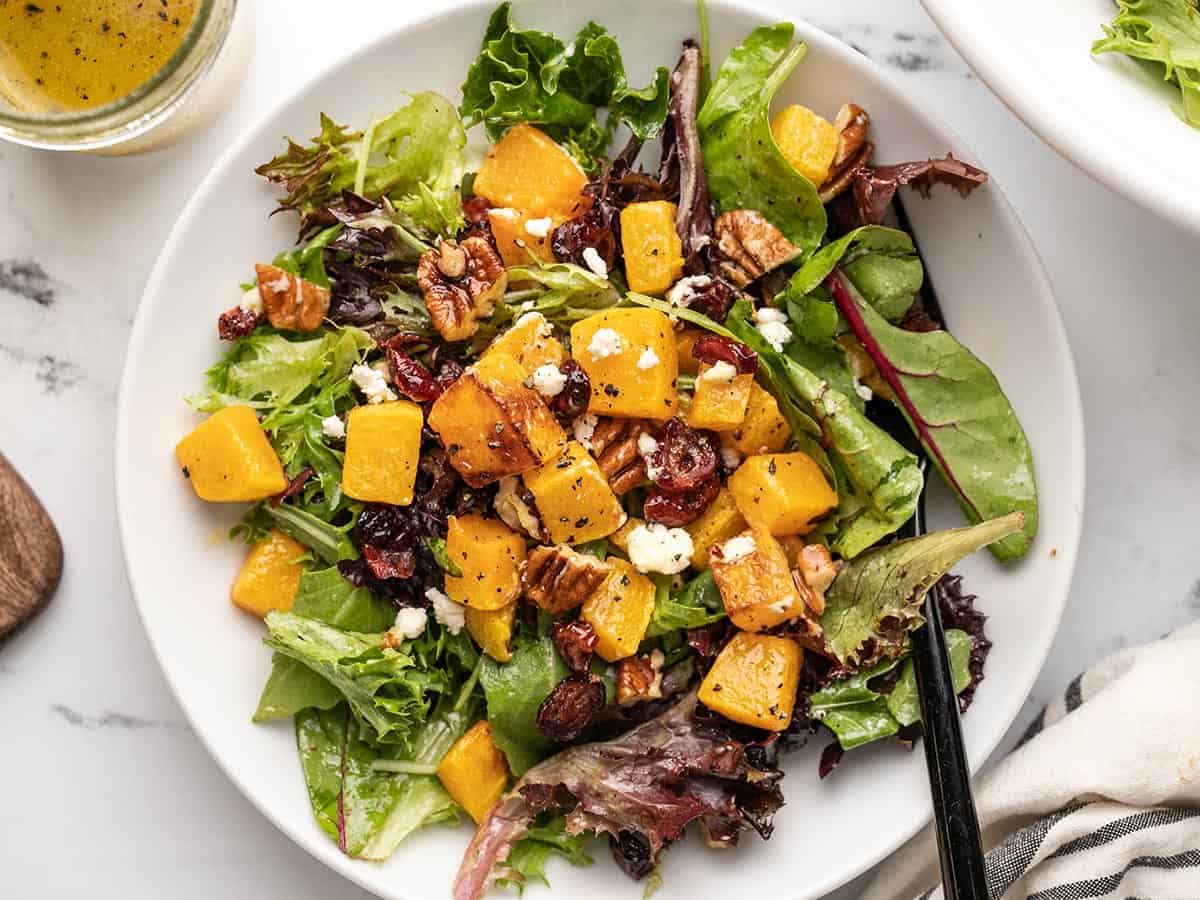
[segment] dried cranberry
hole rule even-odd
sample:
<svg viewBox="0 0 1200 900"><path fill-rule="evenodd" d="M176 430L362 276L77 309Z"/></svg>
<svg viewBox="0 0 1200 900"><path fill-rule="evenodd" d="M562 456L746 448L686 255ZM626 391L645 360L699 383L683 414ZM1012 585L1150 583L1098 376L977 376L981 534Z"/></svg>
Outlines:
<svg viewBox="0 0 1200 900"><path fill-rule="evenodd" d="M464 368L460 362L450 357L442 355L435 348L434 378L439 386L439 395L463 374Z"/></svg>
<svg viewBox="0 0 1200 900"><path fill-rule="evenodd" d="M615 861L632 879L639 880L646 876L654 869L657 860L645 835L635 831L621 830L616 837L610 836L610 844Z"/></svg>
<svg viewBox="0 0 1200 900"><path fill-rule="evenodd" d="M720 621L713 624L692 629L686 633L686 641L689 647L701 658L707 660L714 659L731 637L731 631L728 621Z"/></svg>
<svg viewBox="0 0 1200 900"><path fill-rule="evenodd" d="M464 217L468 224L477 225L488 220L488 214L491 208L489 201L482 197L474 196L463 199L462 206Z"/></svg>
<svg viewBox="0 0 1200 900"><path fill-rule="evenodd" d="M598 636L590 622L581 619L567 622L559 622L554 625L552 631L552 640L560 656L571 670L577 674L586 673L590 666L595 648L598 642Z"/></svg>
<svg viewBox="0 0 1200 900"><path fill-rule="evenodd" d="M264 314L236 306L221 314L218 319L218 334L220 340L229 341L235 341L252 333L266 318Z"/></svg>
<svg viewBox="0 0 1200 900"><path fill-rule="evenodd" d="M408 578L412 576L416 561L412 549L405 548L401 549L380 548L370 544L364 544L362 548L362 554L375 578L381 579L396 578Z"/></svg>
<svg viewBox="0 0 1200 900"><path fill-rule="evenodd" d="M844 751L839 742L834 742L826 747L821 754L818 771L819 777L823 779L833 772L841 762L844 755Z"/></svg>
<svg viewBox="0 0 1200 900"><path fill-rule="evenodd" d="M724 337L710 334L698 338L693 345L693 356L702 362L713 365L719 362L725 362L733 366L739 374L754 374L758 367L758 358L756 353L743 343Z"/></svg>
<svg viewBox="0 0 1200 900"><path fill-rule="evenodd" d="M677 418L671 418L666 424L658 437L658 446L651 461L655 473L654 482L663 491L669 493L683 493L692 491L713 477L716 472L719 459L718 445L711 433L693 429Z"/></svg>
<svg viewBox="0 0 1200 900"><path fill-rule="evenodd" d="M585 267L584 251L589 248L595 250L610 270L615 264L617 252L617 241L611 217L607 215L602 204L597 204L585 213L558 226L552 234L551 247L556 259Z"/></svg>
<svg viewBox="0 0 1200 900"><path fill-rule="evenodd" d="M581 365L573 359L568 359L559 366L559 370L567 378L563 390L551 400L551 407L559 418L566 420L573 419L586 411L591 395L591 387L589 378Z"/></svg>
<svg viewBox="0 0 1200 900"><path fill-rule="evenodd" d="M723 322L735 297L735 291L728 283L716 276L712 276L706 285L693 288L688 305L690 309L700 313L717 322Z"/></svg>
<svg viewBox="0 0 1200 900"><path fill-rule="evenodd" d="M305 467L293 478L289 482L288 486L281 492L273 497L269 504L271 508L277 508L282 502L299 493L307 482L315 473L312 467Z"/></svg>
<svg viewBox="0 0 1200 900"><path fill-rule="evenodd" d="M557 742L565 742L575 739L585 730L605 705L606 693L602 680L596 675L572 675L559 683L541 704L536 719L538 730L547 737Z"/></svg>
<svg viewBox="0 0 1200 900"><path fill-rule="evenodd" d="M647 521L670 527L683 527L697 520L715 499L720 489L720 479L715 475L691 491L675 493L667 493L659 489L649 494L644 500L644 516Z"/></svg>

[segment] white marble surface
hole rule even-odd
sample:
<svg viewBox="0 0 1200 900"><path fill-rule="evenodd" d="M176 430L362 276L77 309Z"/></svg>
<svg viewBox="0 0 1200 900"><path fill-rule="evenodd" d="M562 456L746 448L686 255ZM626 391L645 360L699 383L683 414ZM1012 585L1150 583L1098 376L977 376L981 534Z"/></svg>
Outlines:
<svg viewBox="0 0 1200 900"><path fill-rule="evenodd" d="M259 0L258 50L246 82L217 126L185 145L150 157L119 160L61 157L0 145L0 447L27 476L58 522L66 548L66 571L59 595L43 616L0 647L0 768L5 774L5 801L0 807L0 895L14 898L84 896L99 900L170 896L176 900L367 897L303 854L250 807L209 759L159 675L129 597L115 530L111 472L114 401L128 331L148 271L170 225L196 184L229 141L281 96L342 52L409 14L413 4L339 0L337 10L282 0ZM1086 528L1071 601L1052 655L1005 748L1041 705L1087 663L1123 645L1149 640L1200 614L1200 422L1197 417L1200 257L1195 236L1180 234L1091 182L1039 142L991 95L940 37L915 0L802 1L787 5L876 58L965 137L1021 214L1051 273L1078 363L1086 411L1089 460Z"/></svg>

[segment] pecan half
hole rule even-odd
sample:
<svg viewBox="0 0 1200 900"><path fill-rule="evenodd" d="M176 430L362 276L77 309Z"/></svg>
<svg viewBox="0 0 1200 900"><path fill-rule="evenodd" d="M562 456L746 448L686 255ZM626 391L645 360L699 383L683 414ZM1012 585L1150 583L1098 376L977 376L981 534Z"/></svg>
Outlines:
<svg viewBox="0 0 1200 900"><path fill-rule="evenodd" d="M507 287L507 272L497 250L484 238L474 234L456 245L440 239L436 248L423 253L418 263L417 280L433 324L443 338L448 341L465 340L478 330L478 319L488 317Z"/></svg>
<svg viewBox="0 0 1200 900"><path fill-rule="evenodd" d="M638 449L638 441L641 435L650 433L651 425L647 420L604 418L599 420L590 440L600 469L608 480L611 488L619 496L647 480L645 463Z"/></svg>
<svg viewBox="0 0 1200 900"><path fill-rule="evenodd" d="M869 162L873 151L873 142L868 140L870 119L865 110L854 104L846 104L841 109L833 124L839 131L839 144L826 182L818 188L821 203L828 203L848 189L853 183L856 173Z"/></svg>
<svg viewBox="0 0 1200 900"><path fill-rule="evenodd" d="M544 530L531 494L518 476L508 476L498 481L498 489L493 502L494 509L501 520L512 529L524 533L533 539L539 541L544 539Z"/></svg>
<svg viewBox="0 0 1200 900"><path fill-rule="evenodd" d="M261 263L256 265L258 292L270 324L278 329L308 332L319 329L329 309L331 294L330 290L291 274L276 266Z"/></svg>
<svg viewBox="0 0 1200 900"><path fill-rule="evenodd" d="M555 614L579 607L603 584L612 567L591 555L580 553L564 545L534 547L522 565L521 581L525 596L542 609Z"/></svg>
<svg viewBox="0 0 1200 900"><path fill-rule="evenodd" d="M833 561L827 548L820 544L807 544L800 551L797 558L797 572L808 591L802 590L801 594L807 606L818 616L824 612L825 604L825 593L832 584L840 568L840 564Z"/></svg>
<svg viewBox="0 0 1200 900"><path fill-rule="evenodd" d="M647 656L626 657L618 663L616 682L616 693L618 704L625 705L662 698L662 668L665 658L663 652L657 649Z"/></svg>
<svg viewBox="0 0 1200 900"><path fill-rule="evenodd" d="M801 253L801 249L789 240L758 211L738 209L722 214L716 221L717 248L722 274L738 287L744 287L762 275L793 259Z"/></svg>

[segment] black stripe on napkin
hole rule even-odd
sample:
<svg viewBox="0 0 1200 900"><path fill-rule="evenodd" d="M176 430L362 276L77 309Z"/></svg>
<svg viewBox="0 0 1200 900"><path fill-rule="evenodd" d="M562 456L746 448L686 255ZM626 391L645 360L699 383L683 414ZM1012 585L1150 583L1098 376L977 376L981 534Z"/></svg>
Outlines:
<svg viewBox="0 0 1200 900"><path fill-rule="evenodd" d="M1030 825L1011 834L986 856L986 870L990 898L1001 898L1018 879L1024 875L1052 827L1071 814L1090 804L1079 803L1064 808Z"/></svg>
<svg viewBox="0 0 1200 900"><path fill-rule="evenodd" d="M1074 678L1070 683L1066 691L1064 701L1067 714L1073 712L1081 706L1083 702L1081 687L1083 675L1082 673Z"/></svg>
<svg viewBox="0 0 1200 900"><path fill-rule="evenodd" d="M1177 809L1156 809L1112 821L1092 832L1064 844L1048 858L1052 859L1096 848L1129 835L1151 828L1171 825L1189 819L1200 817L1200 811Z"/></svg>
<svg viewBox="0 0 1200 900"><path fill-rule="evenodd" d="M1030 895L1027 900L1086 900L1106 895L1117 889L1127 873L1133 868L1150 868L1173 871L1200 867L1200 850L1189 850L1169 857L1153 856L1143 856L1134 858L1121 870L1108 876L1056 886Z"/></svg>

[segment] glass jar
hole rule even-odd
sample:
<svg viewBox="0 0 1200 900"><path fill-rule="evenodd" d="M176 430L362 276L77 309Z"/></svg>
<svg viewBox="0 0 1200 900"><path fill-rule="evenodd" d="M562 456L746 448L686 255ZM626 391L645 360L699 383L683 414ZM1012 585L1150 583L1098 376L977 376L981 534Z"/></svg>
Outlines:
<svg viewBox="0 0 1200 900"><path fill-rule="evenodd" d="M106 104L86 109L48 112L20 109L0 84L0 138L42 149L82 151L113 155L141 152L169 144L210 121L228 101L245 71L253 41L253 0L196 0L194 16L181 43L167 62L139 86ZM38 12L53 4L53 0L42 0ZM101 26L106 33L110 28L106 21Z"/></svg>

